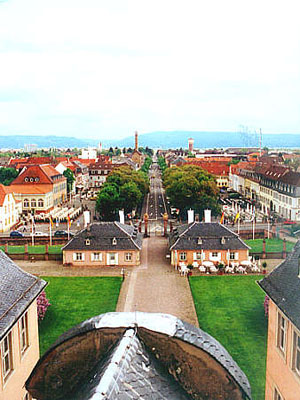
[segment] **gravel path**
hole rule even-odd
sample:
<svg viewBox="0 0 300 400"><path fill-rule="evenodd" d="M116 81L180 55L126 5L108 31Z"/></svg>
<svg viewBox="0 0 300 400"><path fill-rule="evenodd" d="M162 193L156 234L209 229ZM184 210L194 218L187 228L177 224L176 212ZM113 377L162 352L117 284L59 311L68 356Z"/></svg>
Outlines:
<svg viewBox="0 0 300 400"><path fill-rule="evenodd" d="M198 322L192 297L187 277L181 277L178 272L171 267L169 259L166 258L167 250L167 240L162 237L152 237L144 240L140 267L134 269L130 275L125 278L126 284L126 295L121 293L118 304L117 311L133 311L156 312L169 313L194 325L198 326Z"/></svg>

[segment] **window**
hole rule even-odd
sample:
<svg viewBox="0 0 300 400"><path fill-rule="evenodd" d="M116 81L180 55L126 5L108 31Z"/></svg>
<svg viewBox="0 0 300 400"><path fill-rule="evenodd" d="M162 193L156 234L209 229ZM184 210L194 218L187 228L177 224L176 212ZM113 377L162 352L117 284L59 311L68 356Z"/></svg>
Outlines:
<svg viewBox="0 0 300 400"><path fill-rule="evenodd" d="M218 252L212 252L212 257L218 257Z"/></svg>
<svg viewBox="0 0 300 400"><path fill-rule="evenodd" d="M44 200L42 199L38 199L38 206L39 208L43 208L44 206Z"/></svg>
<svg viewBox="0 0 300 400"><path fill-rule="evenodd" d="M20 318L19 323L19 327L20 343L20 347L22 356L29 346L28 329L28 314L27 312Z"/></svg>
<svg viewBox="0 0 300 400"><path fill-rule="evenodd" d="M295 331L294 330L293 336L292 363L292 368L294 372L296 372L297 375L300 376L300 335Z"/></svg>
<svg viewBox="0 0 300 400"><path fill-rule="evenodd" d="M129 253L125 253L125 261L132 261L132 254L130 251Z"/></svg>
<svg viewBox="0 0 300 400"><path fill-rule="evenodd" d="M28 199L24 199L24 200L23 204L24 208L29 208L29 200Z"/></svg>
<svg viewBox="0 0 300 400"><path fill-rule="evenodd" d="M274 389L274 400L284 400L280 393L279 392L275 387Z"/></svg>
<svg viewBox="0 0 300 400"><path fill-rule="evenodd" d="M1 355L2 367L3 379L5 382L9 375L13 370L13 366L12 347L12 334L10 331L5 337L2 341L1 344Z"/></svg>
<svg viewBox="0 0 300 400"><path fill-rule="evenodd" d="M74 253L74 260L77 261L82 261L84 260L84 256L83 253Z"/></svg>
<svg viewBox="0 0 300 400"><path fill-rule="evenodd" d="M179 257L180 261L186 261L187 257L187 253L185 252L180 252Z"/></svg>
<svg viewBox="0 0 300 400"><path fill-rule="evenodd" d="M278 349L282 352L285 353L286 347L286 343L287 325L287 321L278 311L278 317L277 336L277 345Z"/></svg>
<svg viewBox="0 0 300 400"><path fill-rule="evenodd" d="M196 260L201 260L201 252L197 252L196 255Z"/></svg>
<svg viewBox="0 0 300 400"><path fill-rule="evenodd" d="M102 261L102 253L98 252L94 253L92 255L92 261Z"/></svg>
<svg viewBox="0 0 300 400"><path fill-rule="evenodd" d="M235 253L234 252L230 252L230 260L235 260Z"/></svg>
<svg viewBox="0 0 300 400"><path fill-rule="evenodd" d="M33 199L31 201L31 207L34 208L36 207L36 201L37 200Z"/></svg>

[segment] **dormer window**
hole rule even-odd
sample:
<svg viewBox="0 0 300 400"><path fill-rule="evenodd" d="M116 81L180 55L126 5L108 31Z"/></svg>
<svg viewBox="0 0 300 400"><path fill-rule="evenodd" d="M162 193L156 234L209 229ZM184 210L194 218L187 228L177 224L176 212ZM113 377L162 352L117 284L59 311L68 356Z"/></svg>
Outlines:
<svg viewBox="0 0 300 400"><path fill-rule="evenodd" d="M221 240L221 244L225 244L226 240L225 237L222 237Z"/></svg>
<svg viewBox="0 0 300 400"><path fill-rule="evenodd" d="M29 178L27 177L23 180L26 182L30 181L29 180Z"/></svg>
<svg viewBox="0 0 300 400"><path fill-rule="evenodd" d="M85 241L85 245L88 246L90 245L90 239L86 239Z"/></svg>
<svg viewBox="0 0 300 400"><path fill-rule="evenodd" d="M117 245L117 240L118 239L114 238L112 240L112 245Z"/></svg>
<svg viewBox="0 0 300 400"><path fill-rule="evenodd" d="M200 246L203 242L201 237L199 237L198 240L198 244L200 244Z"/></svg>

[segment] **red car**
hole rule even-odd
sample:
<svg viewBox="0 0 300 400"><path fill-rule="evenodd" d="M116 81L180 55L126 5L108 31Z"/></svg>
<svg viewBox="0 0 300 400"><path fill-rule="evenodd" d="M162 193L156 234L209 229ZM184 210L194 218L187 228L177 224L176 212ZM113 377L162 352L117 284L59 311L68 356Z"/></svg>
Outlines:
<svg viewBox="0 0 300 400"><path fill-rule="evenodd" d="M286 220L282 223L286 225L290 225L297 224L297 222L289 220Z"/></svg>

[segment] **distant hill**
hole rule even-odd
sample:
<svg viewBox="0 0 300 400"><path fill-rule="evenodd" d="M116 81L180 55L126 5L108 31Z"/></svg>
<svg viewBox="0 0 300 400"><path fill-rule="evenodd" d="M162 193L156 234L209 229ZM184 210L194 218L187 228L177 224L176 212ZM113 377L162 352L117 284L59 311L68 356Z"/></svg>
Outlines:
<svg viewBox="0 0 300 400"><path fill-rule="evenodd" d="M229 132L181 131L158 131L139 135L139 146L164 149L173 148L188 148L188 138L194 138L194 148L216 148L239 147L259 147L258 136L241 134L236 132ZM40 148L52 147L61 148L80 148L90 146L97 146L100 140L105 148L118 146L119 147L134 147L134 135L118 140L105 140L81 139L73 137L55 136L27 136L23 135L11 136L0 136L0 148L17 149L24 148L24 144L35 144ZM262 140L262 147L266 146L270 148L300 148L300 134L264 134Z"/></svg>
<svg viewBox="0 0 300 400"><path fill-rule="evenodd" d="M47 148L51 147L60 148L80 148L88 146L96 146L99 142L95 140L84 139L80 139L72 137L56 136L38 136L16 135L8 135L6 136L0 136L0 148L15 149L23 149L25 144L36 144L38 148Z"/></svg>
<svg viewBox="0 0 300 400"><path fill-rule="evenodd" d="M217 148L240 147L259 147L259 141L258 136L250 135L245 135L235 132L223 132L217 131L213 132L191 131L174 131L170 132L162 131L158 131L139 135L139 146L155 148L161 148L165 149L172 148L188 148L188 138L194 138L194 148ZM262 138L262 147L266 146L272 148L300 147L300 134L265 134ZM134 145L134 137L133 136L116 141L109 141L105 140L101 142L105 147L110 146L129 147Z"/></svg>

